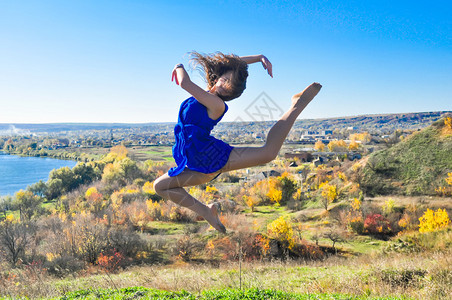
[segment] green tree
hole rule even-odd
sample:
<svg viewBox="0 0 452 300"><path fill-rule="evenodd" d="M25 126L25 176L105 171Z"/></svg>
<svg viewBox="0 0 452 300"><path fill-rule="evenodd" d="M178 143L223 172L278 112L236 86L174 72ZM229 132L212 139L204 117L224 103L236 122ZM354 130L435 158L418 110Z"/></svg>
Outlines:
<svg viewBox="0 0 452 300"><path fill-rule="evenodd" d="M109 183L114 182L118 182L124 186L127 182L132 182L137 178L139 178L142 174L141 170L137 166L136 162L126 157L125 159L117 160L112 163L105 166L104 171L102 176L102 180Z"/></svg>
<svg viewBox="0 0 452 300"><path fill-rule="evenodd" d="M24 222L25 221L30 221L33 216L37 216L42 215L46 210L41 206L43 202L43 198L39 197L35 195L30 191L21 190L16 193L12 205L12 209L19 210L20 214L20 220Z"/></svg>
<svg viewBox="0 0 452 300"><path fill-rule="evenodd" d="M277 179L279 180L282 192L281 203L286 203L291 200L293 195L297 190L297 184L295 180L286 172L285 172Z"/></svg>
<svg viewBox="0 0 452 300"><path fill-rule="evenodd" d="M77 185L88 184L96 180L100 179L101 175L99 169L96 170L94 166L92 164L78 163L72 170L73 173L75 177L75 181L77 182Z"/></svg>
<svg viewBox="0 0 452 300"><path fill-rule="evenodd" d="M41 180L40 181L27 187L27 191L29 191L33 193L35 195L42 198L43 197L45 197L47 192L47 186L45 182Z"/></svg>
<svg viewBox="0 0 452 300"><path fill-rule="evenodd" d="M68 167L62 167L64 168L55 169L50 172L49 176L49 180L58 179L60 179L62 183L62 189L61 194L66 193L78 187L79 183L73 171Z"/></svg>
<svg viewBox="0 0 452 300"><path fill-rule="evenodd" d="M50 200L58 198L61 194L62 196L63 186L63 182L61 179L57 178L55 179L50 179L47 184L46 198Z"/></svg>
<svg viewBox="0 0 452 300"><path fill-rule="evenodd" d="M6 211L11 210L12 204L12 200L11 196L0 197L0 220L5 219L7 215L6 216Z"/></svg>

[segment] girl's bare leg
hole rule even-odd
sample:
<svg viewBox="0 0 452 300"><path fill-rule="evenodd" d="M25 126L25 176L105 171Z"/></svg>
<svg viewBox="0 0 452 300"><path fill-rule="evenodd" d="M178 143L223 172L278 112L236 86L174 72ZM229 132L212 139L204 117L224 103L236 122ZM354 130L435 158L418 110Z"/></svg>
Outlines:
<svg viewBox="0 0 452 300"><path fill-rule="evenodd" d="M228 161L221 171L222 172L245 168L267 163L275 158L294 123L297 117L317 94L322 86L317 83L313 83L302 92L297 94L292 97L292 106L270 130L268 134L266 144L261 147L235 147L232 151ZM154 181L154 188L159 195L180 205L189 208L206 219L208 223L221 232L225 232L226 230L219 220L217 211L215 206L206 206L187 193L183 187L198 185L209 181L216 176L218 172L206 174L186 169L180 174L171 178L167 173Z"/></svg>
<svg viewBox="0 0 452 300"><path fill-rule="evenodd" d="M154 188L157 194L180 205L188 208L204 218L212 227L221 232L226 232L225 228L219 219L217 209L215 205L205 205L190 195L183 187L198 185L212 180L219 172L207 174L194 171L186 168L182 173L171 178L167 173L155 180L154 184Z"/></svg>
<svg viewBox="0 0 452 300"><path fill-rule="evenodd" d="M267 163L276 158L283 143L298 116L317 94L321 90L321 85L317 83L313 83L302 92L297 94L292 97L292 106L269 131L265 145L261 147L236 147L232 150L227 163L220 171L224 172L251 167Z"/></svg>

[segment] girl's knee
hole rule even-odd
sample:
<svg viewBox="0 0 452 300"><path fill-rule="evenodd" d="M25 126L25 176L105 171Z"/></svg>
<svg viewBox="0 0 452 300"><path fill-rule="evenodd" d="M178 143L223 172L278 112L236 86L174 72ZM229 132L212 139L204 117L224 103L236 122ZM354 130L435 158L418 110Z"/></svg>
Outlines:
<svg viewBox="0 0 452 300"><path fill-rule="evenodd" d="M162 191L166 190L167 188L165 187L164 180L163 176L161 176L154 181L153 186L154 189L157 194L161 196Z"/></svg>

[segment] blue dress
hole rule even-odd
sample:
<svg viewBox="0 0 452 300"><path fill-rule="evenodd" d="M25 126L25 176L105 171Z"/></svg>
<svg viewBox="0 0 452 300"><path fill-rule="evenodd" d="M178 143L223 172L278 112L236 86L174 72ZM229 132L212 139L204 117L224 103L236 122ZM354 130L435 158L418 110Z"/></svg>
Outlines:
<svg viewBox="0 0 452 300"><path fill-rule="evenodd" d="M216 120L212 120L208 115L207 108L193 97L190 97L182 102L179 112L178 121L174 129L175 137L175 143L172 149L173 156L176 162L177 166L172 168L168 171L168 175L172 177L179 174L187 167L192 170L204 173L212 173L221 169L227 162L233 147L222 141L217 139L209 134L214 127L222 118L228 109L228 107L225 102L225 110L222 116Z"/></svg>

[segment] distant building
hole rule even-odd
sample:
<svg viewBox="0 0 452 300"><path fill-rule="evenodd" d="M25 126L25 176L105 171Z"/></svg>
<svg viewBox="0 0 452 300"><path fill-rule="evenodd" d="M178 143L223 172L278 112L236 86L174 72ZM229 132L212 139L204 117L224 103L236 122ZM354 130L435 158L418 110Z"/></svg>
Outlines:
<svg viewBox="0 0 452 300"><path fill-rule="evenodd" d="M252 180L259 180L257 181L263 180L267 178L272 176L275 177L281 176L281 173L277 171L273 170L269 170L271 171L263 171L258 173L253 176L251 176L247 179Z"/></svg>
<svg viewBox="0 0 452 300"><path fill-rule="evenodd" d="M302 162L311 162L313 159L313 157L311 153L309 152L302 152L298 153L284 153L284 158L289 159L293 158L297 158Z"/></svg>
<svg viewBox="0 0 452 300"><path fill-rule="evenodd" d="M330 142L329 141L333 132L332 130L324 130L320 132L304 130L301 134L300 138L300 142L306 144L312 144L316 142L318 140L320 140L326 144Z"/></svg>

